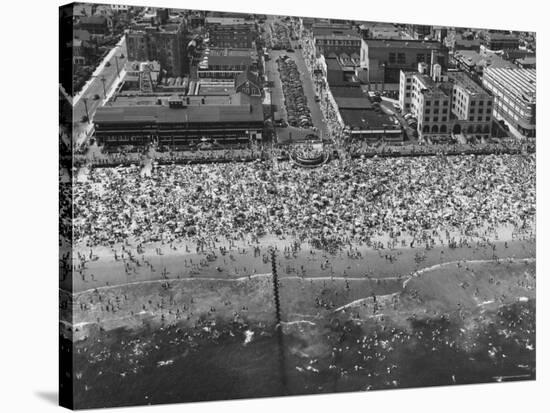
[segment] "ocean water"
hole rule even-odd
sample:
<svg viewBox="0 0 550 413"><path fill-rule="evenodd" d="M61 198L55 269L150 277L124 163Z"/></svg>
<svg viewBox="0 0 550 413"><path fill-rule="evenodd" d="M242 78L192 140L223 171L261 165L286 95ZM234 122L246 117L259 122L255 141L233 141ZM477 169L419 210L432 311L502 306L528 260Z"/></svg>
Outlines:
<svg viewBox="0 0 550 413"><path fill-rule="evenodd" d="M389 389L536 379L535 340L535 300L513 304L494 311L476 315L465 321L458 317L416 320L411 320L409 328L405 330L389 325L359 323L355 320L317 321L315 326L287 329L218 322L214 325L207 323L191 330L174 326L163 328L148 326L135 330L98 331L85 340L75 344L75 408L82 408L204 401L276 396Z"/></svg>

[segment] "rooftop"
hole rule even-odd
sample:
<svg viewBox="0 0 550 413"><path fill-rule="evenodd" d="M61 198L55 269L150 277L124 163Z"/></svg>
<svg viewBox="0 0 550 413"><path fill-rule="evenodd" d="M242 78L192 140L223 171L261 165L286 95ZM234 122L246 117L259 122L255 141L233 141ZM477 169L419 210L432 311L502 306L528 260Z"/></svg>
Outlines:
<svg viewBox="0 0 550 413"><path fill-rule="evenodd" d="M536 56L525 56L525 57L517 59L516 58L516 63L520 64L521 65L532 65L536 64Z"/></svg>
<svg viewBox="0 0 550 413"><path fill-rule="evenodd" d="M342 109L340 113L346 126L347 126L352 130L401 130L399 122L395 123L394 120L395 118L384 113L372 110Z"/></svg>
<svg viewBox="0 0 550 413"><path fill-rule="evenodd" d="M493 53L480 52L473 50L457 50L455 53L455 58L461 61L465 64L472 67L477 66L484 68L493 67L506 67L513 68L518 67L510 62Z"/></svg>
<svg viewBox="0 0 550 413"><path fill-rule="evenodd" d="M334 86L330 85L330 90L332 94L335 98L337 97L356 98L360 98L364 97L364 93L360 87L352 86Z"/></svg>
<svg viewBox="0 0 550 413"><path fill-rule="evenodd" d="M369 48L408 48L427 49L431 50L434 49L439 50L442 46L439 42L435 41L416 40L394 39L364 39L363 42L367 44Z"/></svg>
<svg viewBox="0 0 550 413"><path fill-rule="evenodd" d="M248 70L247 70L238 74L235 80L235 87L238 87L247 81L259 87L260 85L260 81L257 75Z"/></svg>
<svg viewBox="0 0 550 413"><path fill-rule="evenodd" d="M470 95L483 94L489 94L485 90L470 78L466 73L462 72L449 72L447 73L449 80L456 84L457 84L467 91Z"/></svg>
<svg viewBox="0 0 550 413"><path fill-rule="evenodd" d="M254 21L248 20L243 19L245 18L227 17L217 17L209 16L205 18L205 22L208 26L208 24L212 25L216 24L223 25L254 25Z"/></svg>
<svg viewBox="0 0 550 413"><path fill-rule="evenodd" d="M174 109L163 105L127 106L102 107L98 108L94 120L95 123L127 123L144 122L167 123L213 123L236 122L263 122L263 110L261 105L247 105L200 105Z"/></svg>
<svg viewBox="0 0 550 413"><path fill-rule="evenodd" d="M218 48L212 47L210 48L206 48L204 52L211 56L248 56L257 57L257 51L252 48Z"/></svg>
<svg viewBox="0 0 550 413"><path fill-rule="evenodd" d="M370 100L366 97L335 97L336 104L340 110L345 109L368 109L372 108L372 104Z"/></svg>
<svg viewBox="0 0 550 413"><path fill-rule="evenodd" d="M438 93L448 95L448 88L440 87L444 84L440 82L436 82L428 75L415 72L414 71L414 75L422 84L423 88L431 93Z"/></svg>
<svg viewBox="0 0 550 413"><path fill-rule="evenodd" d="M490 32L486 34L487 39L494 40L519 40L519 39L518 35L509 33L502 33L494 32L492 33Z"/></svg>
<svg viewBox="0 0 550 413"><path fill-rule="evenodd" d="M401 35L400 30L392 23L365 22L360 25L360 30L368 30L368 38L377 39L400 39Z"/></svg>
<svg viewBox="0 0 550 413"><path fill-rule="evenodd" d="M107 18L103 16L99 15L96 15L92 16L86 16L80 17L80 24L97 24L106 25L107 23Z"/></svg>
<svg viewBox="0 0 550 413"><path fill-rule="evenodd" d="M500 87L506 91L506 93L517 97L528 103L536 103L536 69L526 69L516 68L512 69L508 68L491 68L485 70L483 78L491 78L500 85Z"/></svg>
<svg viewBox="0 0 550 413"><path fill-rule="evenodd" d="M213 93L197 95L181 96L176 93L170 92L161 92L148 95L137 95L134 93L123 93L118 95L110 103L109 107L131 107L138 106L142 107L151 106L158 106L159 99L163 105L167 105L169 100L175 98L181 98L186 106L205 106L242 105L250 103L253 100L248 96L241 93L224 93L224 88L218 87L218 94ZM233 87L227 91L233 91ZM204 89L201 86L201 91ZM189 103L186 102L189 98Z"/></svg>
<svg viewBox="0 0 550 413"><path fill-rule="evenodd" d="M337 29L317 28L313 28L313 35L315 39L321 39L344 40L360 40L362 36L354 30L350 29Z"/></svg>
<svg viewBox="0 0 550 413"><path fill-rule="evenodd" d="M217 55L203 55L202 59L199 65L200 69L206 69L212 66L232 66L239 65L252 66L253 60L251 56Z"/></svg>

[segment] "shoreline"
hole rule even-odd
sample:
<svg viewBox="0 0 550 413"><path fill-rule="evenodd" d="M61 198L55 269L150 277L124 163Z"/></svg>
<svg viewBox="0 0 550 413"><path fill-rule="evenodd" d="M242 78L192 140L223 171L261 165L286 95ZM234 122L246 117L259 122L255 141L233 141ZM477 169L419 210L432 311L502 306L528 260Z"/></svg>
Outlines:
<svg viewBox="0 0 550 413"><path fill-rule="evenodd" d="M495 262L495 260L469 260L464 259L455 261L448 261L422 268L413 272L412 275L391 277L345 277L341 276L317 277L283 276L278 280L292 280L313 281L343 280L352 281L361 281L368 280L372 281L385 280L401 280L405 278L403 282L403 287L405 287L407 282L413 278L437 268L458 264L474 264ZM75 297L97 291L126 287L137 286L146 284L165 283L171 281L166 279L153 279L149 280L138 281L120 284L108 285L100 287L94 287L87 290L82 290L72 293L59 287L60 292L66 293ZM178 282L189 281L208 281L231 282L246 282L257 278L272 277L272 273L262 273L258 274L254 274L237 278L210 278L206 277L192 278L183 278L177 279ZM536 262L536 257L515 258L506 257L499 259L505 262L525 262L529 263Z"/></svg>
<svg viewBox="0 0 550 413"><path fill-rule="evenodd" d="M488 282L477 275L480 271L497 271L497 284L505 283L510 291L515 291L519 288L522 292L513 293L504 299L499 295L505 286L487 290L478 298L465 298L465 308L484 310L537 298L533 295L536 290L521 282L520 272L534 267L535 257L501 259L498 263L492 260L462 260L438 264L422 268L409 276L385 278L313 277L284 276L279 279L282 297L286 300L283 313L285 326L309 324L311 319L326 320L350 316L355 320L366 321L374 316L382 321L387 317L404 326L410 314L443 314L457 310L448 304L448 288L457 289L456 297L463 293L461 289L450 284L442 290L444 295L431 297L429 303L414 303L415 289L420 285L425 289L438 288L439 283L447 284L447 278L459 276L472 283L472 275L476 274L471 287L480 288ZM274 312L271 278L269 273L239 279L209 278L190 278L170 281L154 280L126 285L114 285L99 289L92 289L72 295L66 292L72 304L68 311L76 316L72 323L61 318L60 325L62 334L70 336L75 341L81 341L98 329L110 330L119 328L134 329L149 325L160 327L171 325L194 329L231 321L244 325L273 325ZM111 311L104 313L106 303L111 303ZM517 277L517 285L511 283L509 277ZM518 272L512 276L501 269L505 267L512 273ZM394 306L397 300L401 303L398 312ZM326 286L331 292L325 297ZM370 313L374 307L375 314Z"/></svg>
<svg viewBox="0 0 550 413"><path fill-rule="evenodd" d="M501 229L497 231L501 236L465 237L466 242L453 248L449 247L449 239L440 238L428 249L421 243L411 247L405 237L405 247L399 241L389 245L390 237L382 238L385 242L375 240L369 245L346 244L337 251L329 252L316 248L307 242L298 243L293 237L283 239L273 236L267 236L254 243L246 239L233 242L220 241L197 252L197 244L193 241L154 243L147 245L138 253L136 244L118 244L113 248L101 247L91 248L81 245L73 248L73 264L72 279L60 280L60 289L74 293L104 286L126 284L134 282L191 278L222 278L231 279L246 278L256 274L272 273L272 266L269 253L271 248L276 247L279 276L294 275L304 277L342 276L349 277L371 277L386 278L398 275L404 275L417 270L422 266L463 259L491 259L495 255L500 258L523 258L536 256L536 238L524 234L521 238L513 237L511 228ZM375 243L379 242L383 243L383 249Z"/></svg>

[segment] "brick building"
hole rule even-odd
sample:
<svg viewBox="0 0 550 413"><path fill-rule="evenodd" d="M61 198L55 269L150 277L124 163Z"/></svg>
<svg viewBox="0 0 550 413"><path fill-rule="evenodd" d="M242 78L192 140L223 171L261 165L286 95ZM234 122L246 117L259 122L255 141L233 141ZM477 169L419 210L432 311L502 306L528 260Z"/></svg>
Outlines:
<svg viewBox="0 0 550 413"><path fill-rule="evenodd" d="M186 34L183 24L167 24L163 26L142 25L136 26L126 34L126 41L129 60L142 61L159 61L163 70L166 70L168 76L183 76L189 72L188 60L186 54L186 47L187 43Z"/></svg>
<svg viewBox="0 0 550 413"><path fill-rule="evenodd" d="M361 69L358 73L360 79L365 82L372 83L399 83L401 70L408 71L415 70L419 63L426 63L430 65L437 63L445 70L448 64L448 51L441 43L434 41L406 40L389 39L363 39L361 46L360 62Z"/></svg>

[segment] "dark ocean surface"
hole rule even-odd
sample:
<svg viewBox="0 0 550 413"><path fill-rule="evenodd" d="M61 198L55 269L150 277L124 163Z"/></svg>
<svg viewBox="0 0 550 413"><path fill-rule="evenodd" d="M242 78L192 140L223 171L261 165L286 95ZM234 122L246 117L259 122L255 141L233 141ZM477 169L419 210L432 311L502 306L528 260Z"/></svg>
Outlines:
<svg viewBox="0 0 550 413"><path fill-rule="evenodd" d="M307 325L281 329L276 328L208 321L191 330L173 326L162 328L147 326L137 330L97 331L88 338L75 344L75 408L82 408L187 402L292 395L493 382L535 379L535 300L530 300L489 311L464 321L459 317L411 320L407 331L387 325L342 319L338 322L318 320L315 326Z"/></svg>

